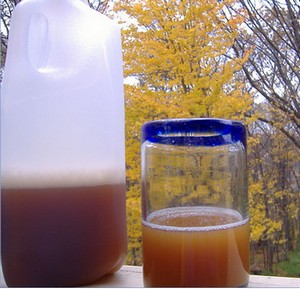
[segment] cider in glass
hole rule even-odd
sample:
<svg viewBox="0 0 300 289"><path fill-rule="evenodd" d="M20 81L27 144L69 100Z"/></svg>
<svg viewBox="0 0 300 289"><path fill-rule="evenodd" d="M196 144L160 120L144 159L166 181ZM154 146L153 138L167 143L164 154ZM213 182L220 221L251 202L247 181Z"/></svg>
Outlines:
<svg viewBox="0 0 300 289"><path fill-rule="evenodd" d="M188 118L186 119L166 119L153 121L143 124L141 132L141 165L142 187L142 230L144 286L151 287L226 287L246 286L249 278L249 225L248 202L246 143L246 128L241 122L223 119L205 118Z"/></svg>
<svg viewBox="0 0 300 289"><path fill-rule="evenodd" d="M189 287L197 286L202 287L235 287L244 286L248 283L249 261L249 224L248 220L243 220L238 212L228 209L223 209L211 207L179 207L164 209L153 213L149 216L148 220L143 222L143 257L144 285L147 287Z"/></svg>

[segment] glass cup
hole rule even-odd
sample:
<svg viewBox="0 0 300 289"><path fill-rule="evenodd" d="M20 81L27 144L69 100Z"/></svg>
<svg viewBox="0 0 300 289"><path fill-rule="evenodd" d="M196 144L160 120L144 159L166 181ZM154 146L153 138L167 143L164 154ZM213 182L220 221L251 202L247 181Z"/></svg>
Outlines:
<svg viewBox="0 0 300 289"><path fill-rule="evenodd" d="M141 131L142 155L141 161L142 173L142 217L143 263L144 285L148 287L227 287L246 286L249 278L249 227L246 156L246 130L243 124L239 122L222 119L198 118L200 119L169 119L150 122L144 124Z"/></svg>

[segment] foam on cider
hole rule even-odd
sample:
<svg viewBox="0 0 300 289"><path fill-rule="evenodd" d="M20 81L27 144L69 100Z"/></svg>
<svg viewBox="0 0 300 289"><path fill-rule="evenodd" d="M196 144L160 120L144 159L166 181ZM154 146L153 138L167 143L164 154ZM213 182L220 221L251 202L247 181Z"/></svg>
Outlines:
<svg viewBox="0 0 300 289"><path fill-rule="evenodd" d="M189 232L205 232L230 229L246 224L249 220L248 218L244 219L238 211L230 209L214 207L190 206L186 207L176 207L168 208L153 212L147 217L146 221L142 220L144 225L155 229L178 232L182 231ZM183 222L180 226L177 219L178 219Z"/></svg>
<svg viewBox="0 0 300 289"><path fill-rule="evenodd" d="M6 171L1 172L1 188L51 188L74 187L92 186L101 185L106 185L121 184L125 183L125 169L117 168L99 168L101 169L79 170L81 169L53 171L14 170Z"/></svg>

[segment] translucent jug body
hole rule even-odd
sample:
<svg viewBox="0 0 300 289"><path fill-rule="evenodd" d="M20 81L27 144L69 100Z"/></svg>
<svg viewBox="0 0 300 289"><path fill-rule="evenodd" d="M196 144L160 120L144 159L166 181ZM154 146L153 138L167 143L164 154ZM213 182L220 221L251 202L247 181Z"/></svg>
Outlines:
<svg viewBox="0 0 300 289"><path fill-rule="evenodd" d="M123 85L120 28L106 17L88 7L82 0L23 0L16 7L12 18L2 91L1 104L1 255L4 277L8 286L70 286L86 284L95 281L104 275L118 270L124 262L127 246L125 202L125 149Z"/></svg>

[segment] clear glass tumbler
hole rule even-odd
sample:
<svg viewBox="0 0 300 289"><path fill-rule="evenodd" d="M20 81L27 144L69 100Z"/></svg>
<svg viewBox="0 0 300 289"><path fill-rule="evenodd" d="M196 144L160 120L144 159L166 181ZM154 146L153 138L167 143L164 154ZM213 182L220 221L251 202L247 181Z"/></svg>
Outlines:
<svg viewBox="0 0 300 289"><path fill-rule="evenodd" d="M227 287L246 286L249 278L249 225L247 179L246 130L244 125L240 122L221 119L169 119L150 122L144 124L141 131L142 153L142 204L143 242L143 263L144 285L148 287L190 287L194 286L205 287Z"/></svg>

